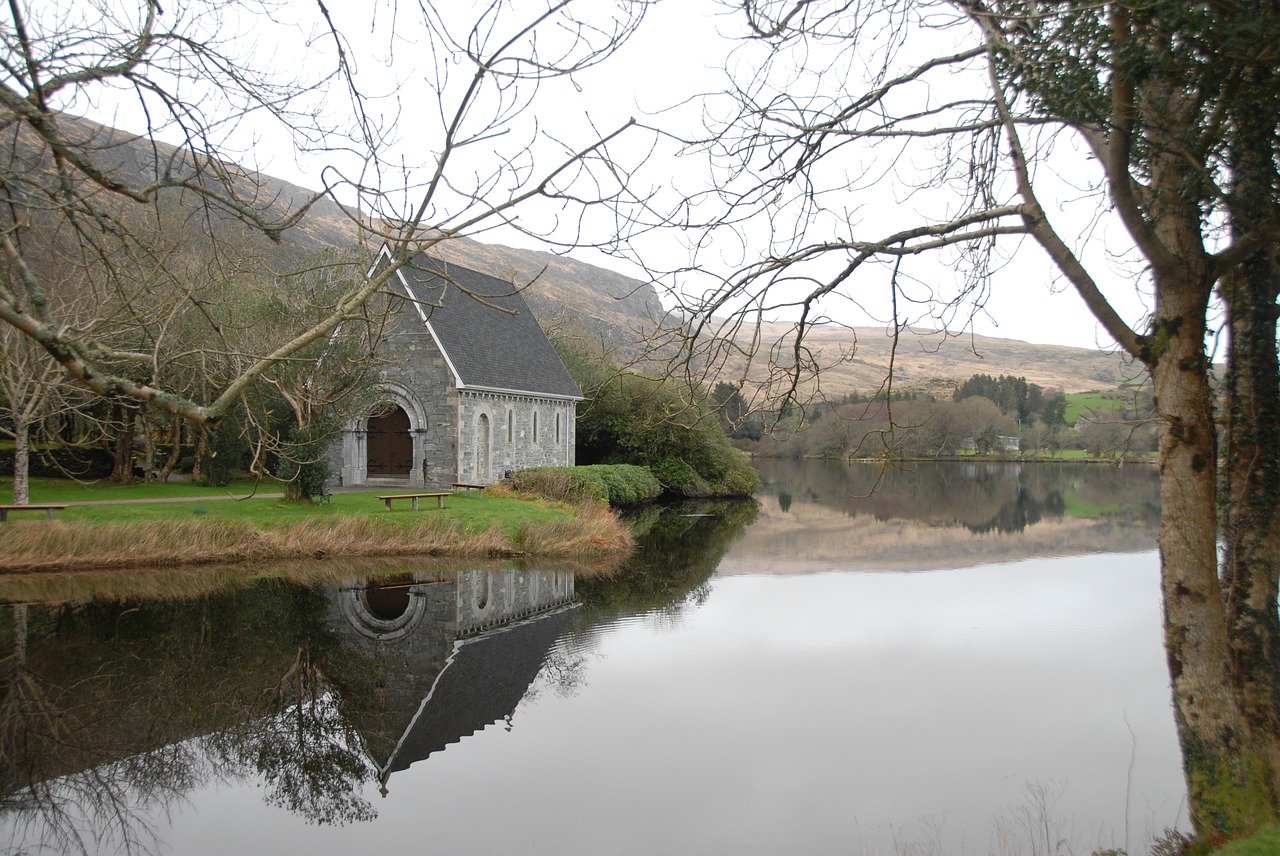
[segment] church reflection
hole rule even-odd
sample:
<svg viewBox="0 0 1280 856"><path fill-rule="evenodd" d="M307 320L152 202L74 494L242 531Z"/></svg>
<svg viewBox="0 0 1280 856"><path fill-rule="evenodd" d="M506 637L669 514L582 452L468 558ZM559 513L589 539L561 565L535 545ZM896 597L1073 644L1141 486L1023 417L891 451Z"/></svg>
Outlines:
<svg viewBox="0 0 1280 856"><path fill-rule="evenodd" d="M351 712L370 758L376 764L384 796L392 773L404 770L450 744L500 721L510 725L516 709L540 670L549 651L568 626L576 609L573 576L567 573L506 571L498 572L471 571L442 579L413 575L340 586L328 624L349 645L381 663L387 680L381 682L370 702Z"/></svg>

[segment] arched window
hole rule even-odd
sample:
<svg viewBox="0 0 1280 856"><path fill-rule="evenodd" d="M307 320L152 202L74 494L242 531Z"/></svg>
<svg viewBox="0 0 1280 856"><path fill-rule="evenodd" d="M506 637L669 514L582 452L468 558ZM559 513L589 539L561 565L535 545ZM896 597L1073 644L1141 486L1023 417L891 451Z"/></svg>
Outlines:
<svg viewBox="0 0 1280 856"><path fill-rule="evenodd" d="M476 480L482 482L487 482L490 476L490 422L487 414L481 414L477 420L476 437Z"/></svg>
<svg viewBox="0 0 1280 856"><path fill-rule="evenodd" d="M555 441L558 446L561 442L561 414L557 411L555 418Z"/></svg>
<svg viewBox="0 0 1280 856"><path fill-rule="evenodd" d="M533 413L532 428L533 441L536 445L538 441L538 413L535 409Z"/></svg>
<svg viewBox="0 0 1280 856"><path fill-rule="evenodd" d="M512 410L508 408L507 419L507 445L511 446L513 442L513 427L514 419Z"/></svg>

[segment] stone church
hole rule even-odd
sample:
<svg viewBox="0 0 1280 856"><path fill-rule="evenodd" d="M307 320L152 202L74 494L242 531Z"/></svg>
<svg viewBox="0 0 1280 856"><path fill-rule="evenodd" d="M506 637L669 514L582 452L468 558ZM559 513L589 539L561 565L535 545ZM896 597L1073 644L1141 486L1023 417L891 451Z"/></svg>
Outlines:
<svg viewBox="0 0 1280 856"><path fill-rule="evenodd" d="M515 285L511 282L421 255L396 273L395 292L404 296L381 344L380 401L375 410L347 424L331 455L332 470L340 484L443 489L456 482L486 484L501 479L506 472L534 466L573 466L575 413L581 393ZM386 247L379 255L379 265L390 257Z"/></svg>

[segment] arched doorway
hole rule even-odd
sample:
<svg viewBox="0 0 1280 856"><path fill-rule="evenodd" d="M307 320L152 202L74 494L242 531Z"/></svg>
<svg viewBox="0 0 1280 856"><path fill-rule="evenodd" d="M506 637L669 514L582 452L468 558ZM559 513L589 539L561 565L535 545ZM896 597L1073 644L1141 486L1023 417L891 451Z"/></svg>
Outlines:
<svg viewBox="0 0 1280 856"><path fill-rule="evenodd" d="M477 480L483 483L489 479L490 463L490 420L486 414L481 414L477 421L477 449L476 470Z"/></svg>
<svg viewBox="0 0 1280 856"><path fill-rule="evenodd" d="M367 430L367 472L369 476L394 477L409 477L413 471L414 461L413 437L410 432L410 418L402 408L393 405L387 410L368 419Z"/></svg>

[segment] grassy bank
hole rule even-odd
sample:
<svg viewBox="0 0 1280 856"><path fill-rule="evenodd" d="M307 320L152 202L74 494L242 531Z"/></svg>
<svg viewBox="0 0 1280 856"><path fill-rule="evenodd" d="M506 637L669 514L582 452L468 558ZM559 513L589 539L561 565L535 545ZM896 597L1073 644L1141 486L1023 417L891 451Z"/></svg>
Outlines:
<svg viewBox="0 0 1280 856"><path fill-rule="evenodd" d="M526 555L547 558L585 560L626 553L632 544L629 532L607 509L587 504L578 508L486 492L486 496L461 494L448 497L443 511L429 501L416 513L406 502L388 512L373 493L336 493L329 504L304 505L273 498L226 499L226 488L213 492L188 485L146 485L90 489L65 483L33 489L33 502L89 502L133 500L124 504L71 505L50 522L35 514L11 517L0 543L0 569L11 572L58 571L92 568L161 567L355 557L424 556L479 557Z"/></svg>
<svg viewBox="0 0 1280 856"><path fill-rule="evenodd" d="M1231 842L1212 852L1214 856L1274 856L1280 852L1280 826L1265 829L1249 837Z"/></svg>

